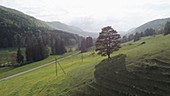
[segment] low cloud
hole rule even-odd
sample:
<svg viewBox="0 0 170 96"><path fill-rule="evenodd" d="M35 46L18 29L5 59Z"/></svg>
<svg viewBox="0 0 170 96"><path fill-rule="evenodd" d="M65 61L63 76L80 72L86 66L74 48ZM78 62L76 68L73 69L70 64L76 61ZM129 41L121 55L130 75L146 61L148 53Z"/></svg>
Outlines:
<svg viewBox="0 0 170 96"><path fill-rule="evenodd" d="M58 21L71 25L77 26L86 31L93 32L98 32L102 29L101 28L108 25L119 31L126 31L132 28L140 26L140 25L152 20L162 18L166 18L170 16L170 4L169 0L82 0L50 0L40 0L42 1L36 0L0 0L0 5L1 5L12 8L18 10L42 20L47 21Z"/></svg>

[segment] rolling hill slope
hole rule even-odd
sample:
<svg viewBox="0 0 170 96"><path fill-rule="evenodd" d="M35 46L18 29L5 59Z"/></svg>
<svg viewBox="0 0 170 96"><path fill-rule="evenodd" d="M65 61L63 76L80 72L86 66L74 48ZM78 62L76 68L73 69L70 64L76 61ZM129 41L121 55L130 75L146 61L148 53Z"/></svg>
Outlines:
<svg viewBox="0 0 170 96"><path fill-rule="evenodd" d="M114 55L119 54L111 59L110 61L106 60L101 61L98 65L95 66L94 77L95 77L95 81L83 87L77 89L71 92L72 96L169 96L170 92L170 77L169 79L170 73L170 45L168 45L169 41L168 39L170 36L159 36L161 35L154 37L146 37L141 40L137 42L132 44L133 45L124 44L124 47L118 51L113 54ZM142 45L141 44L142 42L146 42L146 44Z"/></svg>
<svg viewBox="0 0 170 96"><path fill-rule="evenodd" d="M45 96L49 95L56 96L98 96L104 94L103 96L125 96L129 95L130 96L134 95L143 96L168 96L170 88L170 81L169 77L170 73L169 71L170 61L170 40L169 42L170 35L165 36L160 35L153 37L146 37L130 45L127 43L122 45L122 48L118 51L114 52L112 55L112 59L109 63L108 60L102 60L107 57L102 57L96 54L92 54L93 51L81 54L76 55L59 62L66 72L66 76L58 66L58 76L56 77L55 63L53 64L35 71L28 73L22 75L5 81L0 81L0 95L6 96L13 95L21 96L26 95L38 95ZM146 42L146 44L141 45L142 42ZM117 54L124 54L127 56L121 55ZM84 56L82 61L81 56ZM125 70L119 70L123 68Z"/></svg>
<svg viewBox="0 0 170 96"><path fill-rule="evenodd" d="M155 32L158 32L164 29L164 27L167 21L170 21L170 18L166 18L162 19L158 19L150 21L138 27L133 29L134 30L130 30L128 34L130 34L136 32L144 32L147 28L151 28L155 30L157 31Z"/></svg>

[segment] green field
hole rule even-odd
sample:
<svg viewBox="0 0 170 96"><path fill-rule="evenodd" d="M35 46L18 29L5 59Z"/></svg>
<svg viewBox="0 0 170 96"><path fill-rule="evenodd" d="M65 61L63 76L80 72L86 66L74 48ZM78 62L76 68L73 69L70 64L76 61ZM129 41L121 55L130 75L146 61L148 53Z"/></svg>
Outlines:
<svg viewBox="0 0 170 96"><path fill-rule="evenodd" d="M73 54L73 52L68 52L70 53L67 53L63 55L53 55L49 57L48 58L41 61L40 61L33 63L23 66L17 68L15 67L8 67L0 68L0 79L14 74L28 70L34 68L45 64L51 62L55 60L55 58L59 59L63 57L67 56L71 54ZM4 50L3 52L5 52Z"/></svg>
<svg viewBox="0 0 170 96"><path fill-rule="evenodd" d="M59 62L62 66L66 72L66 76L62 71L61 69L58 65L58 74L56 77L56 73L55 64L52 64L43 68L24 74L4 81L0 81L0 96L69 96L71 92L72 93L79 91L83 91L83 88L95 82L94 72L95 70L95 66L100 63L103 59L108 58L106 57L102 57L96 54L94 56L91 51L89 52L83 53L83 58L85 59L81 60L82 54L79 54L65 59ZM159 35L158 36L152 37L146 37L141 40L130 45L127 43L122 45L122 47L120 50L113 53L112 56L115 56L119 54L125 54L127 55L126 60L126 66L129 71L129 72L137 70L144 67L149 68L153 66L155 66L155 63L144 62L147 60L156 60L160 61L165 62L170 65L170 35L165 36ZM52 61L54 57L50 57L45 60L39 62L42 62L36 66ZM29 66L34 66L34 64L31 64L27 66L23 66L22 68L17 68L14 70L21 70L28 67L33 68ZM5 72L4 71L0 78L7 76L9 75L4 75L7 72ZM166 66L156 65L158 67L164 67L169 68ZM165 71L164 74L170 74L169 71ZM141 45L140 46L141 42L146 42L146 44ZM13 70L9 71L10 70L6 71L13 74Z"/></svg>
<svg viewBox="0 0 170 96"><path fill-rule="evenodd" d="M0 90L1 90L0 95L24 95L33 95L31 94L38 95L36 94L43 95L52 95L56 94L57 95L61 93L63 94L68 91L68 90L73 88L82 84L84 84L84 82L89 82L92 78L93 80L93 72L95 64L100 61L102 57L95 55L94 57L89 51L88 53L84 53L84 59L82 63L81 56L81 54L74 56L62 61L60 61L60 63L63 67L67 74L65 76L64 74L60 68L58 68L58 76L56 76L55 65L53 64L38 70L16 77L13 78L5 81L1 81L0 83L2 84ZM2 92L5 91L4 88L4 87L8 85L11 85L11 87L9 86L6 91L9 90L13 89L10 94L7 92ZM24 91L20 93L19 90L22 91L20 90Z"/></svg>

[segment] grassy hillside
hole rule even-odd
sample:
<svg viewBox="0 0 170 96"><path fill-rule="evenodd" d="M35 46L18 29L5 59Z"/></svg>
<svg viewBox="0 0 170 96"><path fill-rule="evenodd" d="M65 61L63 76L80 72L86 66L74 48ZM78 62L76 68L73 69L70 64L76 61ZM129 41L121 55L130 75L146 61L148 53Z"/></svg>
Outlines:
<svg viewBox="0 0 170 96"><path fill-rule="evenodd" d="M94 73L95 81L81 89L75 90L71 92L72 96L136 96L134 95L141 96L169 96L170 92L170 77L169 79L170 73L170 45L167 43L170 43L169 39L168 39L170 36L165 37L161 36L156 36L158 37L147 37L138 42L134 43L131 44L133 45L125 44L124 43L124 47L119 51L112 55L115 55L116 53L120 54L121 53L126 55L119 55L115 57L112 57L110 61L108 63L108 60L104 60L98 64L95 68L96 69ZM144 41L147 43L143 45L140 44ZM125 62L125 58L126 56L126 60Z"/></svg>
<svg viewBox="0 0 170 96"><path fill-rule="evenodd" d="M23 95L32 96L66 96L79 94L87 96L92 96L91 92L95 93L96 86L94 85L98 80L94 74L96 71L100 72L104 71L99 69L108 68L107 66L108 64L104 62L100 62L107 57L98 56L97 54L93 55L91 51L83 54L83 63L81 58L82 54L75 55L64 60L60 61L60 63L66 72L66 76L58 66L58 76L56 76L55 64L50 65L46 67L15 77L11 79L0 82L0 95L3 96L25 96ZM128 93L132 94L134 92L139 92L142 94L149 94L154 95L154 88L159 90L157 93L165 92L164 95L168 94L169 86L169 77L170 71L169 73L170 57L170 35L165 36L159 35L160 36L142 38L142 40L136 42L131 44L124 44L120 50L113 53L112 56L120 54L126 54L126 67L127 71L124 73L119 72L117 76L120 81L119 83L116 78L110 80L115 80L116 83L109 84L106 77L102 77L107 81L106 83L110 85L118 84L112 87L116 89L112 91L116 94L123 96L127 95ZM136 82L130 82L133 78L137 78ZM151 72L152 70L153 74L148 74L143 72ZM140 45L144 40L147 44ZM143 87L143 91L139 91L139 87L142 90ZM113 71L108 70L109 74ZM112 58L115 58L119 61L116 56ZM155 65L159 70L155 69ZM152 79L148 76L152 75ZM128 82L128 85L123 83ZM134 84L134 87L129 84ZM118 63L110 63L112 64L116 64ZM119 63L120 65L124 63ZM106 67L101 66L106 65ZM145 89L145 87L148 88L149 89ZM156 71L156 75L154 75L155 73ZM144 83L149 82L151 83ZM134 90L131 89L136 89L133 91ZM146 96L142 95L140 96ZM101 75L104 76L106 75ZM109 89L108 90L110 93Z"/></svg>

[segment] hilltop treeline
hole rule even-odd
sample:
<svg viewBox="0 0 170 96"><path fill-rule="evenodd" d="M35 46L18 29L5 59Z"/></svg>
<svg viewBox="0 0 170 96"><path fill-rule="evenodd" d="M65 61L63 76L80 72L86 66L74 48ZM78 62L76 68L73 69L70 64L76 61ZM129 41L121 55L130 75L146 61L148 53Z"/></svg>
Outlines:
<svg viewBox="0 0 170 96"><path fill-rule="evenodd" d="M135 32L135 34L133 33L128 36L125 35L124 37L123 35L122 42L125 42L133 40L134 42L140 40L141 37L149 36L153 36L159 34L167 35L170 34L170 22L167 22L162 30L158 31L156 31L156 30L152 28L148 28L143 32Z"/></svg>

